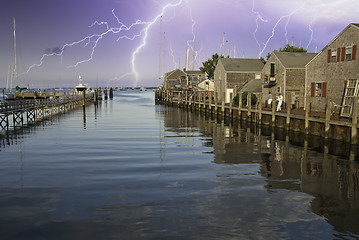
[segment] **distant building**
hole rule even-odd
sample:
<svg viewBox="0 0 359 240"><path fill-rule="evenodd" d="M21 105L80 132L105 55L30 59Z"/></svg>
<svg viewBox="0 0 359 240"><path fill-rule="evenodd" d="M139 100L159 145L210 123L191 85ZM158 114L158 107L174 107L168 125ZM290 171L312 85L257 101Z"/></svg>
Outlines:
<svg viewBox="0 0 359 240"><path fill-rule="evenodd" d="M182 88L186 86L187 84L187 74L183 71L179 69L176 69L165 74L164 79L164 89L167 90L173 90Z"/></svg>
<svg viewBox="0 0 359 240"><path fill-rule="evenodd" d="M342 116L351 116L352 107L351 105L354 96L358 96L359 64L357 53L357 46L359 43L359 24L350 24L326 46L325 46L321 52L306 65L306 77L305 92L311 103L311 110L316 111L324 111L327 103L327 97L338 106L342 106L341 111Z"/></svg>
<svg viewBox="0 0 359 240"><path fill-rule="evenodd" d="M285 52L273 51L270 57L267 62L263 68L262 72L263 82L262 88L263 98L263 102L265 102L270 91L273 94L282 94L285 102L289 93L291 96L291 104L299 108L304 108L305 84L305 68L306 64L316 56L316 53L294 52Z"/></svg>
<svg viewBox="0 0 359 240"><path fill-rule="evenodd" d="M228 58L220 58L216 66L214 73L214 77L215 91L217 94L219 101L222 101L223 95L225 92L225 102L228 103L236 90L241 88L247 83L252 80L257 79L261 79L261 72L264 65L260 59L250 59Z"/></svg>
<svg viewBox="0 0 359 240"><path fill-rule="evenodd" d="M187 83L188 88L193 88L193 87L198 85L198 84L206 79L206 74L198 70L193 70L191 71L185 71L186 75Z"/></svg>
<svg viewBox="0 0 359 240"><path fill-rule="evenodd" d="M213 92L214 90L214 82L212 81L213 80L208 79L204 80L199 83L198 84L196 88L198 89L196 90L203 91L208 91Z"/></svg>

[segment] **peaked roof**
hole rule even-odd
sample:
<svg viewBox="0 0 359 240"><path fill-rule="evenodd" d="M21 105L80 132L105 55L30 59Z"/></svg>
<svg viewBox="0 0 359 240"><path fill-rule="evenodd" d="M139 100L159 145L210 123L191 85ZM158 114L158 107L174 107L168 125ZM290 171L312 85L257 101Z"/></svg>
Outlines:
<svg viewBox="0 0 359 240"><path fill-rule="evenodd" d="M206 74L204 73L199 70L188 70L190 71L185 71L186 74Z"/></svg>
<svg viewBox="0 0 359 240"><path fill-rule="evenodd" d="M283 65L286 68L305 68L305 65L314 58L317 54L317 53L296 52L284 52L274 51L273 53L279 60Z"/></svg>
<svg viewBox="0 0 359 240"><path fill-rule="evenodd" d="M254 79L250 81L243 86L239 91L240 92L249 92L253 93L258 92L262 92L262 80L260 79Z"/></svg>
<svg viewBox="0 0 359 240"><path fill-rule="evenodd" d="M233 58L221 58L220 57L219 62L221 62L223 66L226 71L242 71L246 72L251 71L259 71L259 72L263 69L264 63L259 59L253 59Z"/></svg>
<svg viewBox="0 0 359 240"><path fill-rule="evenodd" d="M174 77L177 78L179 76L184 75L184 76L187 74L180 69L176 69L174 70L173 70L169 72L165 73L165 77L168 78Z"/></svg>
<svg viewBox="0 0 359 240"><path fill-rule="evenodd" d="M359 23L351 23L341 31L337 36L322 49L322 51L325 49L333 42L339 37L349 28L353 26L358 29L359 27Z"/></svg>
<svg viewBox="0 0 359 240"><path fill-rule="evenodd" d="M317 56L319 55L330 45L344 33L348 28L353 27L354 27L359 30L359 23L351 23L341 31L337 36L322 49ZM312 60L309 62L308 63L309 65ZM312 58L314 59L317 57Z"/></svg>

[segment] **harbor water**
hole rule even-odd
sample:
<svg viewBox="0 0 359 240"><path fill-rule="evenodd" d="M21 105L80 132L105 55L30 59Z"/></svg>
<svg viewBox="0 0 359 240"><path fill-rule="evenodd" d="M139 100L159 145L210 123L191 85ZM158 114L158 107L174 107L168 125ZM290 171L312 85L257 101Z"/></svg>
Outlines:
<svg viewBox="0 0 359 240"><path fill-rule="evenodd" d="M267 239L359 239L359 167L357 161L350 159L350 151L344 143L321 143L322 140L266 128L260 128L241 122L235 122L177 108L155 104L153 91L115 91L114 99L105 101L56 116L36 125L0 133L0 239Z"/></svg>

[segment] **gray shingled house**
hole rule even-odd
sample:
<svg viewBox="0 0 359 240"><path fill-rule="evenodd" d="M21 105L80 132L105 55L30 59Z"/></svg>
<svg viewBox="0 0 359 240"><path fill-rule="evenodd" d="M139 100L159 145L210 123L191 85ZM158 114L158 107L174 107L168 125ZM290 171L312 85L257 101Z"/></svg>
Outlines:
<svg viewBox="0 0 359 240"><path fill-rule="evenodd" d="M198 84L206 79L206 74L198 70L191 70L189 71L185 71L186 75L187 82L188 88L192 88L198 85Z"/></svg>
<svg viewBox="0 0 359 240"><path fill-rule="evenodd" d="M267 62L263 68L262 72L263 82L262 88L263 98L263 102L269 99L267 97L270 92L277 95L282 94L285 102L288 94L290 94L291 100L291 104L298 108L304 108L305 86L305 68L306 64L316 56L316 53L294 52L285 52L273 51L270 57Z"/></svg>
<svg viewBox="0 0 359 240"><path fill-rule="evenodd" d="M216 66L214 73L215 92L218 94L218 100L222 102L223 94L225 92L225 101L227 104L230 100L230 96L236 91L233 90L242 88L245 84L252 80L261 78L261 72L264 65L260 59L251 59L229 58L220 58Z"/></svg>
<svg viewBox="0 0 359 240"><path fill-rule="evenodd" d="M183 88L186 86L187 86L187 74L183 71L179 69L175 69L175 70L165 73L164 82L164 89L168 90L172 90L176 89Z"/></svg>
<svg viewBox="0 0 359 240"><path fill-rule="evenodd" d="M351 116L351 105L354 96L358 96L359 64L357 53L357 44L359 44L359 24L354 24L350 24L326 46L325 46L321 52L306 65L306 94L311 103L311 111L324 111L327 101L327 97L338 106L342 106L341 111L341 116Z"/></svg>

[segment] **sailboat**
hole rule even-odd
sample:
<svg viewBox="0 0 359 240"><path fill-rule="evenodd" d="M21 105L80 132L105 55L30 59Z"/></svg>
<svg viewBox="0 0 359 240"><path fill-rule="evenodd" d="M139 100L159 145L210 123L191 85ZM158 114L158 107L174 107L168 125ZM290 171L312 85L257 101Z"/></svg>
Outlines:
<svg viewBox="0 0 359 240"><path fill-rule="evenodd" d="M10 59L9 61L9 65L7 81L7 87L6 92L4 96L6 100L11 100L15 99L15 95L13 92L13 88L12 86L14 77L16 80L16 85L18 82L17 66L16 51L16 33L15 22L15 18L13 19L14 31L14 67L11 72L10 83L10 89L8 85L10 72Z"/></svg>

